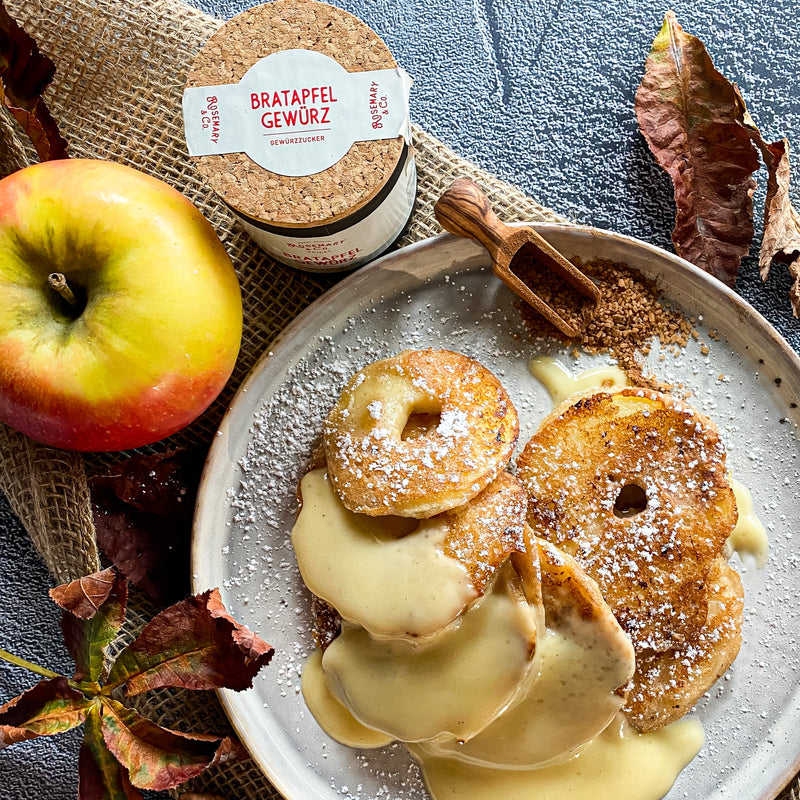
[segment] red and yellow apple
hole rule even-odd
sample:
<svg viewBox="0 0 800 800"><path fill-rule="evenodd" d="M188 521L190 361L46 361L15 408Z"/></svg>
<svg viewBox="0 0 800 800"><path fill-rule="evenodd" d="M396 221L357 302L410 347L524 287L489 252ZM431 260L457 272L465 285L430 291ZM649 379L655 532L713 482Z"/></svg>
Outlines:
<svg viewBox="0 0 800 800"><path fill-rule="evenodd" d="M88 451L128 449L157 441L186 426L207 408L228 381L239 350L242 330L241 290L229 256L209 222L191 202L166 183L121 164L99 160L67 159L33 165L0 180L0 420L37 440L57 447Z"/></svg>

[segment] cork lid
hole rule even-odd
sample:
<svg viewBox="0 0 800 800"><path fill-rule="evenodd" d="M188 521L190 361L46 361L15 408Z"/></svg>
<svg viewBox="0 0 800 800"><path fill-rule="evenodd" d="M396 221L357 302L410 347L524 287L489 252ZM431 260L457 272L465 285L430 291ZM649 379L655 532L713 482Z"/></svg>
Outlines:
<svg viewBox="0 0 800 800"><path fill-rule="evenodd" d="M290 177L266 170L243 153L194 157L197 169L209 186L238 213L257 220L288 227L310 227L332 223L369 203L398 168L405 149L405 140L401 137L354 143L345 156L328 169L308 176ZM186 87L211 86L238 82L255 63L274 53L290 49L315 50L335 60L349 73L394 68L397 64L383 41L369 26L348 12L315 0L276 0L248 10L231 19L214 34L195 59L187 79Z"/></svg>

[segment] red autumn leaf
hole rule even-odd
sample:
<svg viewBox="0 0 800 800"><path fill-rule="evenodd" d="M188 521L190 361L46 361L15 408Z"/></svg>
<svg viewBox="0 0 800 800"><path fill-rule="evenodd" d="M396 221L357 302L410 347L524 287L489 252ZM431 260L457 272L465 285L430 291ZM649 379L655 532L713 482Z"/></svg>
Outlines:
<svg viewBox="0 0 800 800"><path fill-rule="evenodd" d="M99 547L128 579L160 604L165 605L185 596L189 592L188 572L185 568L189 555L194 502L203 460L200 455L187 451L171 452L162 454L133 456L91 480L94 523Z"/></svg>
<svg viewBox="0 0 800 800"><path fill-rule="evenodd" d="M65 677L44 679L22 694L0 707L0 749L12 744L41 736L58 734L79 726L84 722L91 702L84 697L83 693L71 687Z"/></svg>
<svg viewBox="0 0 800 800"><path fill-rule="evenodd" d="M105 664L107 648L114 640L124 623L127 604L127 582L113 567L102 571L51 590L50 595L65 612L62 617L61 624L65 644L76 664L75 680L96 682L101 678Z"/></svg>
<svg viewBox="0 0 800 800"><path fill-rule="evenodd" d="M755 184L752 175L760 166L758 155L742 117L742 111L734 85L716 70L702 42L682 29L672 11L666 14L662 28L654 41L646 62L644 76L637 91L635 105L639 126L660 166L669 174L673 182L677 212L672 238L678 254L729 285L734 286L741 258L747 254L754 234L752 200Z"/></svg>
<svg viewBox="0 0 800 800"><path fill-rule="evenodd" d="M153 790L164 790L172 788L198 775L211 766L239 758L242 754L241 746L229 737L219 737L185 734L164 728L109 698L104 698L102 702L101 724L105 743L109 750L127 771L131 782L136 787Z"/></svg>
<svg viewBox="0 0 800 800"><path fill-rule="evenodd" d="M113 690L123 688L131 695L149 688L172 686L201 689L222 687L247 688L255 674L271 658L272 648L228 615L216 589L179 603L156 616L121 654L105 684L101 681L106 645L116 636L124 619L128 583L111 569L55 589L52 594L65 609L63 618L73 621L65 627L65 637L78 666L79 683L60 677L46 679L0 708L0 748L39 736L59 733L85 724L84 740L79 755L79 800L143 800L138 789L167 790L195 777L210 766L245 757L246 753L236 738L176 732L154 723L112 698ZM49 671L0 650L0 658L41 673Z"/></svg>
<svg viewBox="0 0 800 800"><path fill-rule="evenodd" d="M158 514L168 514L183 510L187 507L192 508L203 460L199 455L190 451L173 449L164 453L152 454L136 454L109 468L103 473L92 478L92 487L104 486L113 490L118 499L143 512Z"/></svg>
<svg viewBox="0 0 800 800"><path fill-rule="evenodd" d="M0 99L23 129L34 146L39 157L42 161L67 157L67 143L60 134L57 125L41 96L53 78L55 71L52 61L40 53L34 40L16 22L8 13L4 5L0 1Z"/></svg>
<svg viewBox="0 0 800 800"><path fill-rule="evenodd" d="M84 738L79 752L78 771L79 782L78 789L78 800L142 800L142 794L131 785L127 770L121 765L108 748L103 737L99 706L97 703L91 710L87 718L84 733Z"/></svg>
<svg viewBox="0 0 800 800"><path fill-rule="evenodd" d="M111 592L116 578L116 571L112 568L107 569L78 579L69 583L55 587L49 591L50 598L62 609L83 620L91 619L100 607L106 600Z"/></svg>
<svg viewBox="0 0 800 800"><path fill-rule="evenodd" d="M226 611L216 588L202 594L190 597L160 612L142 631L135 641L121 652L109 672L108 681L111 685L125 684L127 695L133 695L152 689L171 686L199 690L223 688L241 690L252 687L252 679L262 667L269 663L274 649L252 632L234 620Z"/></svg>

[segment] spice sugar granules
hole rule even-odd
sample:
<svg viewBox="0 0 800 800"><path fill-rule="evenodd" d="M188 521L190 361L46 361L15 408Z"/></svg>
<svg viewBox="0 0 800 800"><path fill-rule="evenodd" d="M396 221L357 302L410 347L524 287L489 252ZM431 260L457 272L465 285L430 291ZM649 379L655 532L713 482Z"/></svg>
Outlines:
<svg viewBox="0 0 800 800"><path fill-rule="evenodd" d="M577 294L573 289L523 250L514 260L511 268L537 295L582 332L580 340L568 339L525 303L519 302L520 312L530 335L549 337L574 344L587 354L609 353L636 384L657 388L661 385L651 376L645 376L637 356L649 354L656 337L664 348L683 348L691 338L698 337L693 324L676 308L671 307L661 301L658 283L645 277L637 270L622 263L603 260L575 264L594 281L599 288L599 299L596 306Z"/></svg>

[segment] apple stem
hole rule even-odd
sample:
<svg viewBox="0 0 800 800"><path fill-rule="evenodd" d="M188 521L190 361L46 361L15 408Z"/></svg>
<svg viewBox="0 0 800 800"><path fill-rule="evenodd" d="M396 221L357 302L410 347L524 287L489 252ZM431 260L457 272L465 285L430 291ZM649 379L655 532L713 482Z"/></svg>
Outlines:
<svg viewBox="0 0 800 800"><path fill-rule="evenodd" d="M68 284L65 276L61 273L51 273L48 277L48 282L51 288L57 292L70 306L77 306L78 302L72 290Z"/></svg>

